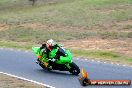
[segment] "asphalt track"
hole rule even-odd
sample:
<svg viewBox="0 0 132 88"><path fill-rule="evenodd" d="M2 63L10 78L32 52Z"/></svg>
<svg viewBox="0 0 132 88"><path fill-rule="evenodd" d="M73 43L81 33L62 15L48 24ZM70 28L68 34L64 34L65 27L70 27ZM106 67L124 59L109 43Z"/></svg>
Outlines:
<svg viewBox="0 0 132 88"><path fill-rule="evenodd" d="M81 88L83 87L79 84L78 77L73 75L69 74L69 72L51 71L43 70L40 66L35 63L36 57L31 51L27 52L28 51L21 51L10 49L6 49L0 48L0 72L4 72L8 73L25 78L29 79L46 84L57 88ZM123 66L106 63L99 62L95 61L80 59L73 59L73 60L81 69L83 66L85 70L88 71L89 75L91 79L128 79L132 80L132 67L127 66ZM132 88L132 84L131 86L94 86L88 86L84 88Z"/></svg>

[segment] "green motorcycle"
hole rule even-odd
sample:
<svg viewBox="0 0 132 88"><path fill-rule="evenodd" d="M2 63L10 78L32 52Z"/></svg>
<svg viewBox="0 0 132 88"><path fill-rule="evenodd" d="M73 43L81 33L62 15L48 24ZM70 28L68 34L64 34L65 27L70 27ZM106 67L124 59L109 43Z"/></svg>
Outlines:
<svg viewBox="0 0 132 88"><path fill-rule="evenodd" d="M64 71L68 71L74 75L78 75L80 72L80 70L78 66L73 62L72 61L72 56L71 52L67 49L62 48L64 47L59 47L56 49L50 52L50 54L53 58L57 53L57 55L60 55L60 58L52 64L50 64L49 63L50 61L49 62L50 59L45 57L47 57L47 54L42 54L42 50L41 52L40 47L32 47L33 52L35 53L37 57L42 57L40 58L42 59L38 58L39 64L43 69L48 69L49 64L50 65L51 67L52 65L52 69L49 70L57 70ZM52 53L56 53L55 55Z"/></svg>

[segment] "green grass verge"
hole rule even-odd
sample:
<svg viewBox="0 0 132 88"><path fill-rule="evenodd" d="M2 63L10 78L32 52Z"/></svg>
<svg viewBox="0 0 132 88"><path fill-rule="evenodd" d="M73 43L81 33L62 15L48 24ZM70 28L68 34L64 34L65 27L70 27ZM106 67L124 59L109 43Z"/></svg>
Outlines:
<svg viewBox="0 0 132 88"><path fill-rule="evenodd" d="M31 48L36 44L29 43L24 42L26 43L22 42L24 43L21 42L17 42L7 41L1 40L0 43L0 47L7 48L12 48L26 50L31 50Z"/></svg>
<svg viewBox="0 0 132 88"><path fill-rule="evenodd" d="M131 63L132 65L132 57L127 57L117 53L110 51L105 51L99 50L101 51L93 50L76 50L72 49L72 53L73 52L75 56L77 56L81 57L82 56L83 57L92 58L100 60L112 61L117 62L125 63L129 63L130 64Z"/></svg>

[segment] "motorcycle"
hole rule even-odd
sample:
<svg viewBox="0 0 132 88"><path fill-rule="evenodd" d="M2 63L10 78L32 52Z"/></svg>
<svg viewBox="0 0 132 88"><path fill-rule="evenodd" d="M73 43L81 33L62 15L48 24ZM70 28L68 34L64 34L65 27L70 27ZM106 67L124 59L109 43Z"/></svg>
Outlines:
<svg viewBox="0 0 132 88"><path fill-rule="evenodd" d="M79 68L72 60L72 56L71 52L67 49L65 49L65 48L61 46L61 47L58 48L56 52L56 55L60 55L60 58L58 60L51 64L48 63L52 61L49 61L53 59L46 58L46 54L41 55L40 53L42 53L41 49L40 51L40 47L32 47L33 52L35 53L37 57L41 57L41 59L38 59L39 64L38 62L38 64L44 69L48 69L49 64L51 66L53 67L49 70L55 70L64 71L68 71L72 74L74 75L78 75L80 73L80 69Z"/></svg>

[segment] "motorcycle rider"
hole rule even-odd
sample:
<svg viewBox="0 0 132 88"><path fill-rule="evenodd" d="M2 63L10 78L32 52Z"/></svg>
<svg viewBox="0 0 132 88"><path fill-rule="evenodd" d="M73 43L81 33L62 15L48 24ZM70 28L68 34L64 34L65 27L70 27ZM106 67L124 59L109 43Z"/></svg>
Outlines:
<svg viewBox="0 0 132 88"><path fill-rule="evenodd" d="M38 56L38 62L40 58L41 59L43 57L40 57L44 54L46 54L46 58L50 59L49 60L49 65L47 67L51 69L51 67L52 69L51 64L55 64L53 63L58 60L60 57L60 56L55 53L57 52L53 52L57 50L57 48L61 47L58 45L60 44L58 44L52 39L48 39L50 40L47 40L46 44L42 44L41 48L40 46L40 52L41 50L42 54L39 58Z"/></svg>

